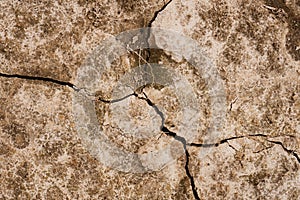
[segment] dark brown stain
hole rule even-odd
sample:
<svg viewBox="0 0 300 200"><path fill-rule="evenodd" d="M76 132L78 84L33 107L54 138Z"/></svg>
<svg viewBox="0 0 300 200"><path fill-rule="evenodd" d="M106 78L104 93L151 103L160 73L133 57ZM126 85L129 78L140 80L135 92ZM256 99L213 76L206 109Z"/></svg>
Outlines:
<svg viewBox="0 0 300 200"><path fill-rule="evenodd" d="M64 197L63 193L57 186L54 186L50 187L47 191L46 196L46 200L54 200L63 199Z"/></svg>
<svg viewBox="0 0 300 200"><path fill-rule="evenodd" d="M12 177L7 179L7 189L12 191L13 197L13 199L30 199L30 196L26 190L25 183L22 179L23 178L17 177Z"/></svg>
<svg viewBox="0 0 300 200"><path fill-rule="evenodd" d="M10 147L6 144L4 142L0 141L0 155L4 155L9 154L10 150Z"/></svg>
<svg viewBox="0 0 300 200"><path fill-rule="evenodd" d="M270 12L278 18L282 18L282 16L288 25L289 31L286 37L286 47L289 52L294 59L298 61L299 59L300 61L300 47L299 49L300 41L300 16L296 9L289 5L290 6L287 5L285 0L265 0L266 5L267 5L277 9L275 10L270 10ZM299 4L299 1L295 1L297 2L296 4Z"/></svg>
<svg viewBox="0 0 300 200"><path fill-rule="evenodd" d="M57 141L53 142L47 142L43 144L42 145L43 148L42 149L39 153L39 157L44 159L46 161L50 161L54 159L54 160L59 156L63 154L63 145L66 145L61 141Z"/></svg>
<svg viewBox="0 0 300 200"><path fill-rule="evenodd" d="M229 188L228 186L223 184L224 183L219 183L212 185L210 189L210 191L213 193L209 195L216 195L214 196L219 198L217 199L221 198L224 199L228 193L229 192Z"/></svg>
<svg viewBox="0 0 300 200"><path fill-rule="evenodd" d="M18 166L16 174L20 176L20 177L24 179L28 179L28 178L30 167L29 163L25 161L24 163L23 163L19 166Z"/></svg>
<svg viewBox="0 0 300 200"><path fill-rule="evenodd" d="M145 2L143 1L127 0L117 0L117 2L120 8L126 12L131 13L135 12L139 10L144 6L145 6Z"/></svg>
<svg viewBox="0 0 300 200"><path fill-rule="evenodd" d="M227 38L230 33L230 31L232 24L232 20L230 16L230 12L229 12L227 3L223 1L215 1L212 8L206 12L201 11L200 10L199 15L206 23L206 27L203 28L207 29L211 29L213 33L212 34L213 36L216 40L224 42Z"/></svg>
<svg viewBox="0 0 300 200"><path fill-rule="evenodd" d="M30 141L29 135L24 126L16 123L12 123L6 127L6 132L10 135L12 140L13 146L19 149L21 149L25 148L29 145Z"/></svg>
<svg viewBox="0 0 300 200"><path fill-rule="evenodd" d="M241 43L241 39L237 34L233 34L229 36L228 40L227 45L223 52L222 52L224 60L224 66L228 65L231 63L237 65L241 64L242 60L243 52L244 48L242 44Z"/></svg>
<svg viewBox="0 0 300 200"><path fill-rule="evenodd" d="M192 197L189 193L190 187L190 185L188 177L185 177L181 179L175 191L176 191L174 198L174 199L183 200L188 199L192 199Z"/></svg>
<svg viewBox="0 0 300 200"><path fill-rule="evenodd" d="M268 179L270 177L270 173L269 175L266 171L261 171L257 172L253 174L252 174L248 177L249 179L248 178L249 183L255 187L256 187L260 184L264 184L267 178Z"/></svg>

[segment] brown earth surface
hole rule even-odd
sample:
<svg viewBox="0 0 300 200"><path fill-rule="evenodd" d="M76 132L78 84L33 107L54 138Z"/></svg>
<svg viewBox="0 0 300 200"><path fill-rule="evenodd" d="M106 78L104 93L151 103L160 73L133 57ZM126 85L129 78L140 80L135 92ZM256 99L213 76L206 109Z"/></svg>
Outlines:
<svg viewBox="0 0 300 200"><path fill-rule="evenodd" d="M300 199L300 17L300 3L296 0L181 0L161 1L157 0L137 1L80 0L76 1L22 1L0 1L0 182L0 199L284 199L295 200ZM218 135L211 140L206 140L214 124L216 104L211 100L210 81L205 78L205 71L200 71L185 59L164 50L164 38L155 37L149 32L146 43L154 43L163 50L144 49L131 51L112 62L111 68L102 72L101 84L92 102L100 129L116 147L132 153L136 159L131 168L119 171L116 162L123 159L113 150L114 155L98 151L97 146L102 144L98 134L89 135L77 127L78 119L74 99L82 90L77 83L78 73L87 59L104 40L125 31L146 27L163 28L182 34L196 42L218 73L219 80L224 86L224 104L222 116L223 123L217 130ZM127 81L126 74L141 64L156 63L169 67L166 71L153 67L149 73L164 84L148 84L134 89L131 93L113 93L117 82ZM192 124L193 116L185 113L193 113L194 103L197 108L197 134L193 137L189 135L195 128ZM182 89L178 93L167 83L182 76L186 82L179 82L177 86ZM148 155L160 148L165 154L155 160L142 155ZM119 102L110 101L120 97L130 94ZM190 99L190 93L196 94L194 99Z"/></svg>

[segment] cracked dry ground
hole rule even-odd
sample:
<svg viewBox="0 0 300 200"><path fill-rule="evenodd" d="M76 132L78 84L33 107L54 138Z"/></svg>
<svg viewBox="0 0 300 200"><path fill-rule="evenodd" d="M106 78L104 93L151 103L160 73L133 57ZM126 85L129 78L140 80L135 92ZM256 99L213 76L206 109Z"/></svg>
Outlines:
<svg viewBox="0 0 300 200"><path fill-rule="evenodd" d="M0 101L0 199L300 199L299 149L300 117L300 24L299 20L300 6L298 1L287 0L241 1L237 0L137 1L41 1L20 1L0 1ZM200 111L199 132L192 141L187 141L180 132L182 115L176 95L166 87L148 86L132 93L124 101L129 101L129 116L135 123L135 128L148 126L147 113L154 112L159 124L153 128L158 133L147 140L132 137L109 123L109 109L113 104L110 94L113 85L107 85L107 91L100 91L95 102L99 124L106 130L107 136L119 147L138 154L160 145L172 144L171 153L180 156L157 171L145 173L128 173L115 170L92 156L79 136L75 127L74 114L72 110L72 94L79 92L74 83L77 72L87 56L107 37L124 31L148 26L165 28L177 31L197 41L216 66L224 84L226 95L226 112L223 126L218 138L206 144L203 137L209 132L211 108L206 82L198 71L184 61L163 51L146 50L129 53L115 62L111 71L106 73L107 81L114 82L129 69L142 62L137 55L141 53L142 57L149 62L161 63L174 69L188 80L197 96ZM209 152L203 156L204 151Z"/></svg>

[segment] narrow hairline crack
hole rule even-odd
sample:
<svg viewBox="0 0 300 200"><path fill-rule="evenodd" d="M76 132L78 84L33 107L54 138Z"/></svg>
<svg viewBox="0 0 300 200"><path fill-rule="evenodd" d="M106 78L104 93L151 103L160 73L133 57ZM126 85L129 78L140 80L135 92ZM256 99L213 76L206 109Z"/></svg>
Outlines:
<svg viewBox="0 0 300 200"><path fill-rule="evenodd" d="M292 154L297 160L299 164L300 162L300 158L298 154L294 151L286 148L283 144L282 142L278 141L268 140L267 138L266 142L267 141L274 144L280 145L283 149L285 151L289 154Z"/></svg>
<svg viewBox="0 0 300 200"><path fill-rule="evenodd" d="M271 138L267 135L263 134L248 134L250 135L236 136L220 140L219 142L213 143L190 143L186 144L189 146L198 147L208 148L213 147L217 147L222 144L227 143L232 140L240 139L244 138L255 137L262 137L266 139L264 140L270 143L280 145L283 149L283 150L289 154L290 154L295 157L299 164L300 162L300 158L298 154L293 150L289 149L288 148L284 146L282 142L278 141L269 140L268 138ZM268 147L267 149L269 149Z"/></svg>

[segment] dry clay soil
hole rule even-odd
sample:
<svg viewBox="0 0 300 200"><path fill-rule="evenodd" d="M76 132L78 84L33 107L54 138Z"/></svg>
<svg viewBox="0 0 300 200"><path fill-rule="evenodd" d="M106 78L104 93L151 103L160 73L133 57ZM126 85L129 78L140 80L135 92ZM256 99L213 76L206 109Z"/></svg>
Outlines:
<svg viewBox="0 0 300 200"><path fill-rule="evenodd" d="M0 199L6 199L284 199L295 200L300 199L300 4L298 0L148 0L144 1L118 0L37 1L31 0L20 1L9 0L0 2ZM118 155L109 155L98 151L85 138L98 136L84 135L76 126L78 116L74 113L73 100L78 91L75 86L77 74L86 59L105 39L125 31L152 26L172 30L196 41L215 69L224 88L224 103L222 115L223 124L218 127L218 134L208 145L205 139L215 121L211 120L215 104L211 100L208 81L203 73L182 58L165 51L144 49L129 52L113 62L110 69L103 73L101 89L96 93L94 105L99 126L109 141L117 147L137 155L137 165L122 171L110 162L113 157L119 159ZM195 99L191 100L166 85L152 84L136 89L135 93L119 102L112 103L114 85L125 74L140 64L146 64L150 62L162 64L184 77L192 89ZM188 141L189 132L195 129L182 122L185 117L192 120L191 115L186 115L182 110L192 102L197 106L199 119L195 136ZM142 160L139 156L160 149L168 149L166 156L168 162L161 158L159 168L149 161ZM166 73L162 80L173 79ZM136 173L131 169L142 169L143 173ZM165 120L160 130L162 113ZM142 136L150 133L151 137ZM138 133L140 137L130 132Z"/></svg>

